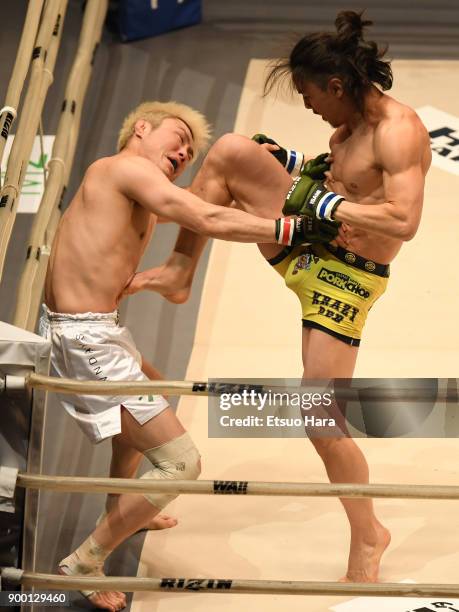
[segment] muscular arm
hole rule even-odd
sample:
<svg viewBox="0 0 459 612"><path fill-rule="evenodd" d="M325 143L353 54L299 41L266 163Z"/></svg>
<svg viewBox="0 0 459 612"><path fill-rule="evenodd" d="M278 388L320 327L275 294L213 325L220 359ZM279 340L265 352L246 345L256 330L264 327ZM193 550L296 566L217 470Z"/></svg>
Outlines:
<svg viewBox="0 0 459 612"><path fill-rule="evenodd" d="M358 204L346 200L340 203L334 214L335 219L365 230L402 240L410 240L416 233L421 216L426 168L426 160L430 154L428 142L424 128L416 119L401 122L388 122L380 127L375 137L375 158L382 170L385 201L379 204Z"/></svg>
<svg viewBox="0 0 459 612"><path fill-rule="evenodd" d="M190 289L196 268L208 239L206 236L200 235L186 228L181 227L173 250L171 254L161 269L168 275L170 284L169 289L177 290ZM152 286L146 288L150 289L158 290L158 281L161 279L156 279ZM189 187L185 189L189 192Z"/></svg>
<svg viewBox="0 0 459 612"><path fill-rule="evenodd" d="M168 300L174 303L185 303L189 297L195 271L201 255L207 240L206 236L201 236L185 228L181 228L174 249L168 259L163 265L137 273L126 289L125 294L132 294L144 290L156 291Z"/></svg>
<svg viewBox="0 0 459 612"><path fill-rule="evenodd" d="M115 168L117 187L125 196L143 206L154 214L174 221L196 233L215 238L240 242L275 243L275 221L257 217L236 209L223 207L211 204L202 200L193 194L172 184L152 162L140 157L126 157L118 157Z"/></svg>

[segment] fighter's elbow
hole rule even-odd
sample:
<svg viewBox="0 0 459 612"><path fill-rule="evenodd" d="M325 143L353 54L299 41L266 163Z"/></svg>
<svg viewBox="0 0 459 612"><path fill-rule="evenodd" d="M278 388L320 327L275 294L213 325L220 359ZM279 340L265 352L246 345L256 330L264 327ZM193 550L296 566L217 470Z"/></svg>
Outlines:
<svg viewBox="0 0 459 612"><path fill-rule="evenodd" d="M417 232L418 227L419 223L409 219L405 219L400 226L399 238L404 241L409 241L413 239Z"/></svg>
<svg viewBox="0 0 459 612"><path fill-rule="evenodd" d="M389 209L393 224L393 237L403 241L409 241L413 239L417 232L420 221L420 207L412 205L411 207L394 205L396 204L391 202L391 208Z"/></svg>
<svg viewBox="0 0 459 612"><path fill-rule="evenodd" d="M390 229L388 227L387 236L393 238L397 240L406 241L410 241L414 236L416 232L413 228L401 221L397 220Z"/></svg>
<svg viewBox="0 0 459 612"><path fill-rule="evenodd" d="M407 228L403 233L401 237L403 241L407 242L413 239L415 236L417 232L417 228Z"/></svg>

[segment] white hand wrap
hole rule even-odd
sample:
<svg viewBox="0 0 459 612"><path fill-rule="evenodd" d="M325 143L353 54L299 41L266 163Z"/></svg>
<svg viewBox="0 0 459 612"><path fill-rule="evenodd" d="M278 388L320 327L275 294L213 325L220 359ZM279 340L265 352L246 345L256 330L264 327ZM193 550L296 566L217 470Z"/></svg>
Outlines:
<svg viewBox="0 0 459 612"><path fill-rule="evenodd" d="M340 195L322 188L317 188L308 200L308 207L314 210L317 218L323 220L333 221L334 219L333 215L337 207L345 198Z"/></svg>
<svg viewBox="0 0 459 612"><path fill-rule="evenodd" d="M289 174L295 178L300 174L304 164L304 154L301 152L286 149L287 156L287 160L285 166L285 168Z"/></svg>
<svg viewBox="0 0 459 612"><path fill-rule="evenodd" d="M288 218L279 218L276 223L276 239L278 244L287 245L291 245L295 229L295 224L294 219Z"/></svg>

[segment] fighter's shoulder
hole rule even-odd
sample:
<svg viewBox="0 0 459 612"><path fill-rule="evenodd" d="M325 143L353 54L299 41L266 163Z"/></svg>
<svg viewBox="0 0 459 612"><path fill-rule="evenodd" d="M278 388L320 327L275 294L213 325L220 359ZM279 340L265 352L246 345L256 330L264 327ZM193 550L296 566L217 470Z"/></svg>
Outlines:
<svg viewBox="0 0 459 612"><path fill-rule="evenodd" d="M116 188L119 188L134 181L147 177L151 180L157 177L161 178L161 174L156 165L146 158L132 154L126 155L116 154L116 155L100 158L92 163L87 169L85 177L86 180L102 180Z"/></svg>
<svg viewBox="0 0 459 612"><path fill-rule="evenodd" d="M113 173L114 167L114 160L115 156L99 158L91 163L87 168L84 175L84 182L96 182L102 180L105 182L110 182L110 178Z"/></svg>
<svg viewBox="0 0 459 612"><path fill-rule="evenodd" d="M420 139L428 140L428 132L415 110L408 106L390 98L384 108L383 116L376 126L375 133L376 143L381 139L391 138L396 139L411 136L417 141Z"/></svg>
<svg viewBox="0 0 459 612"><path fill-rule="evenodd" d="M134 154L124 155L119 153L114 155L101 158L92 163L88 170L94 173L112 173L116 177L119 172L126 173L133 172L137 169L146 169L155 172L159 169L149 160L143 157Z"/></svg>
<svg viewBox="0 0 459 612"><path fill-rule="evenodd" d="M407 157L421 157L424 150L430 148L430 140L428 132L421 120L415 111L408 106L391 99L391 103L386 106L384 115L375 128L374 137L374 150L377 161L383 159L392 158L396 158L400 155Z"/></svg>

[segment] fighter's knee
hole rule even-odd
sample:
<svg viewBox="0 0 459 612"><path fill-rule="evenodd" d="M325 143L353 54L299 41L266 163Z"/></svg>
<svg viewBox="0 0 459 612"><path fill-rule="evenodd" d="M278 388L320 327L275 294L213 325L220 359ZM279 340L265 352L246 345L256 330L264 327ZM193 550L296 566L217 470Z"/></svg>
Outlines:
<svg viewBox="0 0 459 612"><path fill-rule="evenodd" d="M256 144L246 137L244 136L232 133L227 133L219 138L212 147L211 151L213 159L226 165L229 163L233 163L246 155L251 146Z"/></svg>
<svg viewBox="0 0 459 612"><path fill-rule="evenodd" d="M201 473L201 458L198 450L193 444L182 458L184 461L179 461L178 465L180 469L177 472L176 478L179 479L193 480L198 478Z"/></svg>
<svg viewBox="0 0 459 612"><path fill-rule="evenodd" d="M315 449L321 458L326 456L337 448L337 444L340 442L340 438L327 438L325 437L321 438L317 438L311 437L310 439Z"/></svg>
<svg viewBox="0 0 459 612"><path fill-rule="evenodd" d="M151 462L153 469L142 475L141 479L162 480L189 480L198 478L201 471L201 465L199 452L188 433L186 433L160 446L144 451L145 457ZM149 502L157 508L161 509L176 497L178 494L167 494L158 492L145 495Z"/></svg>

